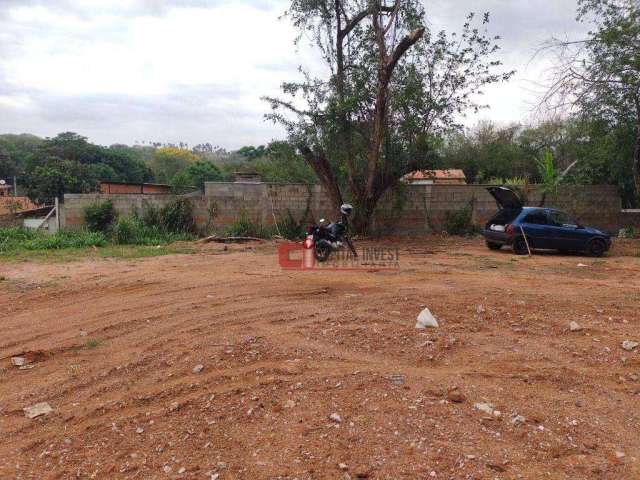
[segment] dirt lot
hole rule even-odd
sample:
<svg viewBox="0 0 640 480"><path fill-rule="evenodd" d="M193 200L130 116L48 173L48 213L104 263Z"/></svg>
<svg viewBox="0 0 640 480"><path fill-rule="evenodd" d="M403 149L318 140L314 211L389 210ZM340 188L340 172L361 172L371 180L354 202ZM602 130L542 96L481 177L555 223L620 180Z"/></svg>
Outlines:
<svg viewBox="0 0 640 480"><path fill-rule="evenodd" d="M281 271L274 246L203 246L193 255L176 255L137 260L89 260L71 263L17 263L0 265L0 303L0 478L139 478L264 479L268 478L605 479L640 479L640 353L621 348L623 340L640 341L640 244L628 240L603 259L554 255L517 257L508 252L489 252L480 240L447 240L436 237L400 243L400 271L310 272ZM416 315L427 305L440 321L438 329L415 330ZM48 401L54 412L30 420L22 408ZM22 353L35 368L21 369L11 365L10 357ZM584 329L569 331L571 320ZM481 411L474 404L490 403Z"/></svg>

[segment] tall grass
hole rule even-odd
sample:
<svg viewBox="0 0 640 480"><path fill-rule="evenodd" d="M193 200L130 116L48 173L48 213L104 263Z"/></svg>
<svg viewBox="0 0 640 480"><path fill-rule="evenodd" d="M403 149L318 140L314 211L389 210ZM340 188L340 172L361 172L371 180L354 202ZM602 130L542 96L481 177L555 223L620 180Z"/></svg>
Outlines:
<svg viewBox="0 0 640 480"><path fill-rule="evenodd" d="M242 211L236 220L225 229L225 234L228 236L247 237L266 238L270 238L273 236L273 232L272 228L263 224L258 220L254 221L250 219L245 211Z"/></svg>
<svg viewBox="0 0 640 480"><path fill-rule="evenodd" d="M119 217L112 227L111 232L112 241L116 244L123 245L163 245L179 241L188 241L193 240L197 237L192 233L188 232L173 232L159 226L145 224L143 220L135 216L125 217Z"/></svg>
<svg viewBox="0 0 640 480"><path fill-rule="evenodd" d="M91 232L87 230L72 231L66 230L60 230L53 235L41 230L28 229L21 227L14 227L10 228L0 229L0 252L5 253L23 250L45 250L71 248L80 248L106 246L107 240L104 234L100 232Z"/></svg>

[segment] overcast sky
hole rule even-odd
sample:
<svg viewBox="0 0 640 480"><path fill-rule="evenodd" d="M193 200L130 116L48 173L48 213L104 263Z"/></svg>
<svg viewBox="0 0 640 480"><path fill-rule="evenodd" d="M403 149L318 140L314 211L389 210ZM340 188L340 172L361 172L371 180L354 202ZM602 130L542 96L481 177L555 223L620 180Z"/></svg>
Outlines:
<svg viewBox="0 0 640 480"><path fill-rule="evenodd" d="M269 107L259 97L277 93L281 81L297 78L297 65L313 65L316 60L311 50L293 48L294 31L287 21L278 19L288 3L278 0L0 0L0 133L31 133L48 137L62 131L76 131L101 144L148 141L210 143L232 149L249 144L261 144L284 135L278 127L262 120ZM535 82L541 79L548 65L542 57L531 61L536 48L550 36L578 38L586 29L575 21L576 0L425 0L431 29L459 29L468 11L491 11L490 32L503 36L501 58L506 68L519 70L509 83L488 89L484 99L492 108L466 120L467 125L486 118L502 123L528 120L536 98Z"/></svg>

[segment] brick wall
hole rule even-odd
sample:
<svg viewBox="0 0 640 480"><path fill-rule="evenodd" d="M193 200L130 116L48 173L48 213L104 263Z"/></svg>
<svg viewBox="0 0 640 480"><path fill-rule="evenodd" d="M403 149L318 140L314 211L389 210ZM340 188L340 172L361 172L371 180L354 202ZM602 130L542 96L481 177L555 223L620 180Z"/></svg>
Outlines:
<svg viewBox="0 0 640 480"><path fill-rule="evenodd" d="M318 185L291 184L241 183L206 182L204 194L189 194L194 204L196 221L203 231L211 227L223 227L231 223L243 212L252 221L273 224L274 218L279 222L291 213L296 220L301 220L306 213L307 221L318 221L321 217L331 221L337 217L322 187ZM498 210L495 202L483 185L406 185L395 192L389 192L381 201L372 221L373 232L382 234L417 235L441 230L448 215L469 205L473 206L473 222L481 226ZM577 218L581 223L598 227L611 232L630 225L640 226L640 215L621 213L621 202L615 186L596 185L592 186L563 186L558 193L547 197L545 206L566 210ZM76 227L84 224L84 206L96 201L110 199L120 214L131 214L135 210L141 212L145 201L161 206L176 197L172 195L130 195L73 194L66 195L62 213L62 224L67 227ZM541 195L537 186L530 185L522 194L527 197L527 205L538 205Z"/></svg>

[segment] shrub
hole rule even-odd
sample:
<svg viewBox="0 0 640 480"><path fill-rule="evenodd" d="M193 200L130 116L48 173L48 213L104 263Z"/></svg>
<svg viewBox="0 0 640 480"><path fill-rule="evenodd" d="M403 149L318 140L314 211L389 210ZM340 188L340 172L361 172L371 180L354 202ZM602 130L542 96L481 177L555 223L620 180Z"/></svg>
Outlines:
<svg viewBox="0 0 640 480"><path fill-rule="evenodd" d="M162 228L163 226L162 213L160 207L146 201L143 202L141 220L143 224L147 226L152 227Z"/></svg>
<svg viewBox="0 0 640 480"><path fill-rule="evenodd" d="M158 245L172 243L178 241L187 241L192 240L196 237L190 233L183 233L169 232L157 226L151 226L147 225L140 219L134 216L129 217L120 217L113 227L112 232L112 239L114 243L124 245L128 244L143 245Z"/></svg>
<svg viewBox="0 0 640 480"><path fill-rule="evenodd" d="M451 235L467 235L476 233L477 227L472 222L472 205L468 205L463 208L455 212L448 212L445 218L444 225L444 230Z"/></svg>
<svg viewBox="0 0 640 480"><path fill-rule="evenodd" d="M139 226L134 217L120 217L113 226L112 231L112 238L115 244L130 244L137 243L136 240L139 234Z"/></svg>
<svg viewBox="0 0 640 480"><path fill-rule="evenodd" d="M289 210L287 210L287 215L278 225L278 229L281 236L289 240L298 240L304 238L306 233L302 222L297 222Z"/></svg>
<svg viewBox="0 0 640 480"><path fill-rule="evenodd" d="M237 219L230 225L226 228L225 233L228 236L248 237L265 238L269 238L272 236L272 232L270 228L266 227L259 221L251 221L247 216L246 212L242 211Z"/></svg>
<svg viewBox="0 0 640 480"><path fill-rule="evenodd" d="M89 230L95 232L107 232L115 219L117 214L111 201L108 200L103 202L96 202L89 205L84 209L85 220Z"/></svg>
<svg viewBox="0 0 640 480"><path fill-rule="evenodd" d="M181 197L170 202L161 209L162 226L166 231L174 233L193 233L196 231L196 227L193 214L193 207L191 201L187 198Z"/></svg>

